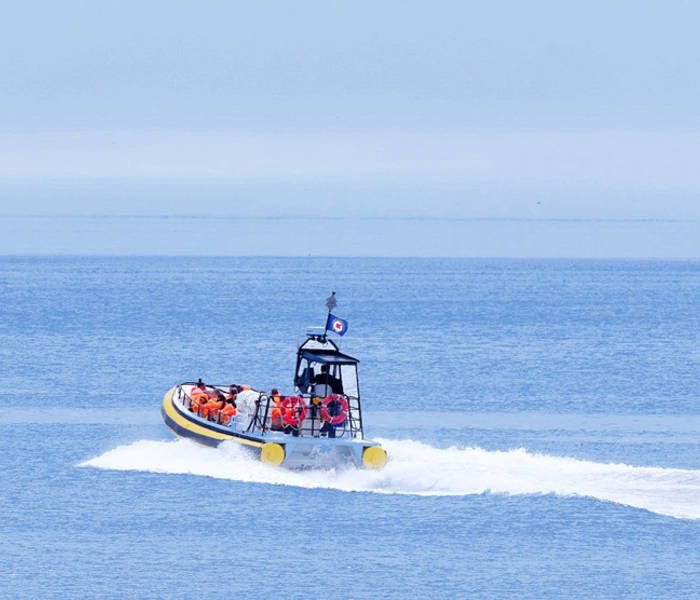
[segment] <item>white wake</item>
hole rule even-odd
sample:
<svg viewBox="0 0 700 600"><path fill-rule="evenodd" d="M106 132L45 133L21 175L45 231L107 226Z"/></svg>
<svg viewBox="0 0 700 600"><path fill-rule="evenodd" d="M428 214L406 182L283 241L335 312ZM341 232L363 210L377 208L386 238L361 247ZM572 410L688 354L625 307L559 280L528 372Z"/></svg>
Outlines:
<svg viewBox="0 0 700 600"><path fill-rule="evenodd" d="M508 451L487 451L480 448L456 448L440 449L415 441L381 440L390 457L386 467L380 471L348 469L294 472L266 465L253 458L235 443L225 443L215 449L205 448L186 440L168 442L141 441L109 451L80 465L115 470L131 470L178 474L189 474L241 481L313 488L329 488L346 491L424 495L468 495L488 492L510 494L555 494L563 496L586 496L639 508L678 518L700 519L700 471L651 467L636 467L623 464L606 464L561 457L533 454L521 449Z"/></svg>

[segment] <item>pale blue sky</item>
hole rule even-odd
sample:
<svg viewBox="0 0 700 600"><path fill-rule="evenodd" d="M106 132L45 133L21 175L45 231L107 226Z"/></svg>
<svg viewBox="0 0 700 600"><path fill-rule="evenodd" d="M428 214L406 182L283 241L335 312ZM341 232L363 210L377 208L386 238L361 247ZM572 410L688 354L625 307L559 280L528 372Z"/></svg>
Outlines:
<svg viewBox="0 0 700 600"><path fill-rule="evenodd" d="M70 2L19 2L4 8L0 26L0 218L33 215L177 215L265 217L308 216L570 219L669 219L691 224L700 218L700 77L699 5L694 2L352 2ZM575 244L582 255L621 255L619 246L601 244L594 225ZM560 255L556 232L542 237L541 247L508 245L514 255ZM35 247L56 252L29 224L24 226ZM119 234L123 252L134 253L133 235ZM700 256L691 234L680 255ZM635 236L638 256L649 255L645 236ZM465 230L472 240L456 253L468 255L480 248ZM0 253L20 253L20 246L4 241ZM399 247L389 238L380 253ZM349 254L365 249L349 240Z"/></svg>

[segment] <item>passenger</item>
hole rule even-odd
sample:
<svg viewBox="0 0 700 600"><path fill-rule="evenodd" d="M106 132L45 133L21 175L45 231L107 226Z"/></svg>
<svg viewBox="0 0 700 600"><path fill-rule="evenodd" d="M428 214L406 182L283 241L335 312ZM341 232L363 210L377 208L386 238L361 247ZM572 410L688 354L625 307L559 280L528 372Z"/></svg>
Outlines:
<svg viewBox="0 0 700 600"><path fill-rule="evenodd" d="M209 410L208 405L209 401L207 400L202 399L201 401L200 399L200 404L199 415L204 418L208 420L209 416Z"/></svg>
<svg viewBox="0 0 700 600"><path fill-rule="evenodd" d="M229 389L229 393L224 402L226 402L221 411L221 424L228 425L232 417L235 417L237 413L237 409L236 400L238 392L237 387L232 385Z"/></svg>
<svg viewBox="0 0 700 600"><path fill-rule="evenodd" d="M219 418L220 412L224 405L225 401L223 395L219 390L215 390L206 404L204 408L208 410L207 418L212 421L219 422Z"/></svg>
<svg viewBox="0 0 700 600"><path fill-rule="evenodd" d="M197 399L193 398L191 399L190 408L191 412L192 412L198 415L200 414L201 406L201 397L199 396L198 395Z"/></svg>
<svg viewBox="0 0 700 600"><path fill-rule="evenodd" d="M273 405L271 413L271 430L278 431L283 430L283 423L282 416L283 412L282 399L276 387L272 389L270 397L273 401Z"/></svg>
<svg viewBox="0 0 700 600"><path fill-rule="evenodd" d="M191 398L198 401L203 398L206 402L209 398L209 394L206 391L206 385L202 383L200 378L198 382L192 389L190 393Z"/></svg>
<svg viewBox="0 0 700 600"><path fill-rule="evenodd" d="M232 417L235 417L237 413L236 403L230 400L227 400L225 405L221 411L221 424L228 425Z"/></svg>
<svg viewBox="0 0 700 600"><path fill-rule="evenodd" d="M201 410L202 405L208 401L208 395L206 392L206 387L201 378L199 378L197 384L193 386L190 392L190 396L191 400L190 405L190 410L194 413L199 415Z"/></svg>

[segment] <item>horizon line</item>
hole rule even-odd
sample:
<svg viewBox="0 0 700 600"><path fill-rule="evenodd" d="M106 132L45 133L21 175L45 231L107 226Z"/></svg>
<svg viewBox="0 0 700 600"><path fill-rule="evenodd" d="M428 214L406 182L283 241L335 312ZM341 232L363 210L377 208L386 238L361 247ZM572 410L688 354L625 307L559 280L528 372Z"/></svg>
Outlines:
<svg viewBox="0 0 700 600"><path fill-rule="evenodd" d="M622 262L700 262L700 256L694 257L646 257L612 256L608 257L566 256L450 256L446 255L420 256L350 255L245 255L167 254L89 254L54 253L50 254L0 254L0 259L55 258L153 258L161 259L170 258L205 259L344 259L429 260L461 260L484 261L553 261Z"/></svg>
<svg viewBox="0 0 700 600"><path fill-rule="evenodd" d="M0 218L8 219L13 218L24 219L41 218L64 219L82 219L167 220L230 220L234 221L271 220L314 220L343 221L348 220L389 221L393 220L406 221L449 221L472 222L545 222L606 223L700 223L700 218L624 217L472 217L465 216L415 215L361 215L353 216L333 215L329 216L319 215L281 215L267 216L245 215L229 215L225 214L207 215L178 214L174 215L160 214L119 214L97 213L30 213L24 214L0 213Z"/></svg>

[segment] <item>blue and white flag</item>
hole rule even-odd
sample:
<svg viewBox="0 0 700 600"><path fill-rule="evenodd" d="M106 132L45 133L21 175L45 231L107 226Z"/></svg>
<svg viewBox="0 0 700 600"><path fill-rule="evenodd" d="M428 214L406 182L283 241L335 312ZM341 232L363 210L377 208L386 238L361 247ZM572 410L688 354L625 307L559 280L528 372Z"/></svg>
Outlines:
<svg viewBox="0 0 700 600"><path fill-rule="evenodd" d="M345 334L348 328L348 322L345 320L335 316L329 313L326 329L334 332L341 336Z"/></svg>

